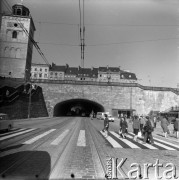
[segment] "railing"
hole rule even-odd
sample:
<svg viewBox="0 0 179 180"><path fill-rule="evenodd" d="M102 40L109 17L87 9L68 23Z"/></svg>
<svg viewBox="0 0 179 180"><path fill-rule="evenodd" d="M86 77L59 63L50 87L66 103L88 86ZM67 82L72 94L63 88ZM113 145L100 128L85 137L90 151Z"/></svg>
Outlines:
<svg viewBox="0 0 179 180"><path fill-rule="evenodd" d="M145 86L141 85L137 83L129 83L113 82L106 82L90 81L83 81L67 80L56 80L40 79L35 79L31 80L31 82L35 83L39 83L56 84L66 84L83 85L88 85L105 86L113 86L130 87L136 87L140 88L144 90L159 91L170 91L178 95L179 95L179 90L175 88L165 87L161 87Z"/></svg>

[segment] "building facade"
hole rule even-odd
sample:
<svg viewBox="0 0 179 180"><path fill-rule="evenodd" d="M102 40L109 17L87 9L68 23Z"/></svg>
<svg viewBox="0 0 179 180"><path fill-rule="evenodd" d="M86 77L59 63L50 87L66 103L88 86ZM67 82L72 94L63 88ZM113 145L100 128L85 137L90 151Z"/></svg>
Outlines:
<svg viewBox="0 0 179 180"><path fill-rule="evenodd" d="M40 79L59 80L65 80L82 81L86 81L105 82L114 82L131 83L135 83L137 82L137 78L135 74L128 71L122 70L118 67L105 67L93 68L95 67L89 68L81 68L80 66L76 67L69 67L69 65L63 66L59 66L53 63L52 64L51 66L50 66L42 64L33 64L32 67L32 78L36 79ZM42 72L46 73L43 69L45 68L49 69L48 70L48 79L47 76ZM35 72L36 73L36 75L38 70L38 74L41 73L40 78L38 75L34 76ZM35 69L34 68L36 68L36 72ZM41 68L42 70L40 71Z"/></svg>
<svg viewBox="0 0 179 180"><path fill-rule="evenodd" d="M33 44L30 39L33 38L34 34L35 28L29 9L24 6L20 4L17 4L12 7L12 14L2 15L1 23L0 40L1 41L0 46L0 76L5 77L19 78L23 78L28 81L30 77L31 65L32 58Z"/></svg>
<svg viewBox="0 0 179 180"><path fill-rule="evenodd" d="M49 65L45 64L36 64L32 63L31 68L31 78L34 79L49 79Z"/></svg>

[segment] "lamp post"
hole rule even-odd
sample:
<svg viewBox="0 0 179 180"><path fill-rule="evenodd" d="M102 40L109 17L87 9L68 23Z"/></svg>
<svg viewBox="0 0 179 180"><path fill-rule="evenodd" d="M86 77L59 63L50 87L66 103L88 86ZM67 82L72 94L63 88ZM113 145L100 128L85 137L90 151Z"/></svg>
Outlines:
<svg viewBox="0 0 179 180"><path fill-rule="evenodd" d="M30 119L31 107L31 94L32 86L30 81L30 87L29 98L28 111L28 119Z"/></svg>
<svg viewBox="0 0 179 180"><path fill-rule="evenodd" d="M108 84L110 82L111 76L109 70L107 73Z"/></svg>

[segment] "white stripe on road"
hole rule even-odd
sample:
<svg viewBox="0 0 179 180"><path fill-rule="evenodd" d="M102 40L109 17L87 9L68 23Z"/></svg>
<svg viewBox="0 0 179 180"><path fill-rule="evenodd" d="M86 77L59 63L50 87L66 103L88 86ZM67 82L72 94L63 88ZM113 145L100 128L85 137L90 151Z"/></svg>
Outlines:
<svg viewBox="0 0 179 180"><path fill-rule="evenodd" d="M111 145L115 148L123 148L119 143L109 136L106 138ZM101 130L100 132L105 138L105 132L104 134Z"/></svg>
<svg viewBox="0 0 179 180"><path fill-rule="evenodd" d="M154 144L155 144L168 150L177 150L175 149L174 149L165 145L162 144L155 141Z"/></svg>
<svg viewBox="0 0 179 180"><path fill-rule="evenodd" d="M174 149L165 145L164 145L161 143L155 141L154 144L164 148L168 150L177 150L175 149ZM162 142L162 140L159 139L157 140ZM134 133L130 133L128 134L132 134ZM167 143L166 141L165 143ZM172 146L173 146L173 145L172 144Z"/></svg>
<svg viewBox="0 0 179 180"><path fill-rule="evenodd" d="M52 145L58 145L68 133L69 131L69 129L66 130L55 139L51 144Z"/></svg>
<svg viewBox="0 0 179 180"><path fill-rule="evenodd" d="M48 131L33 138L29 140L22 143L23 144L31 144L43 137L47 135L56 130L57 129L52 129Z"/></svg>
<svg viewBox="0 0 179 180"><path fill-rule="evenodd" d="M119 135L116 133L112 131L109 132L119 139L132 148L137 148L141 149L141 148L128 140L127 139L119 138Z"/></svg>
<svg viewBox="0 0 179 180"><path fill-rule="evenodd" d="M5 136L6 137L1 137L0 140L1 141L9 138L23 134L34 130L36 129L28 129L28 130L17 133Z"/></svg>
<svg viewBox="0 0 179 180"><path fill-rule="evenodd" d="M86 146L86 141L85 134L85 130L80 130L79 136L78 137L77 146Z"/></svg>
<svg viewBox="0 0 179 180"><path fill-rule="evenodd" d="M0 137L10 134L16 133L17 132L26 130L27 128L24 129L20 128L22 129L17 128L19 129L15 128L17 129L12 129L8 132L1 134Z"/></svg>
<svg viewBox="0 0 179 180"><path fill-rule="evenodd" d="M150 144L145 143L147 144L143 144L143 141L139 139L138 138L138 143L139 143L146 147L150 149L159 149L155 147ZM133 136L129 134L125 136L129 137L127 138L133 139Z"/></svg>
<svg viewBox="0 0 179 180"><path fill-rule="evenodd" d="M179 148L179 145L173 144L169 142L167 142L163 140L153 137L153 139L157 140L161 142L165 143L174 147Z"/></svg>

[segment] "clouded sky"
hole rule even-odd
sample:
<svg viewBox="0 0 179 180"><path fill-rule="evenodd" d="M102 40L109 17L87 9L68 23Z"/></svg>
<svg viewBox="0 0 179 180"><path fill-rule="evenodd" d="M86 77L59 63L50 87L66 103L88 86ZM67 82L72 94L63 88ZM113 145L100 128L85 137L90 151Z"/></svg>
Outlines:
<svg viewBox="0 0 179 180"><path fill-rule="evenodd" d="M129 70L136 74L142 85L147 85L167 87L176 87L179 82L179 55L178 40L179 18L179 5L177 0L84 0L84 11L85 35L85 49L84 66L89 67L93 66L96 67L108 65L112 67L120 66L122 69ZM79 0L24 0L23 4L29 8L36 27L34 40L38 42L41 49L50 64L53 62L59 65L64 65L67 63L71 66L77 66L81 65L81 59L79 31L80 16L79 9ZM34 47L33 62L44 62ZM20 2L20 0L5 0L11 5ZM8 9L3 8L5 12ZM83 1L81 0L81 7Z"/></svg>

